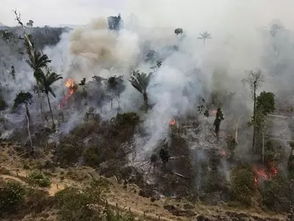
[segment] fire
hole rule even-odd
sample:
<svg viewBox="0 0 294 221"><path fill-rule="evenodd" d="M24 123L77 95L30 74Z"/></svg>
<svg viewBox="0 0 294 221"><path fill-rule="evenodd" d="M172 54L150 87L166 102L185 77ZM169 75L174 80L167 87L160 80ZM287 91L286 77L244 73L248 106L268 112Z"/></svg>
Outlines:
<svg viewBox="0 0 294 221"><path fill-rule="evenodd" d="M68 89L72 89L76 88L76 84L74 80L72 79L67 79L65 83L65 87L70 88Z"/></svg>
<svg viewBox="0 0 294 221"><path fill-rule="evenodd" d="M268 168L270 169L260 168L256 168L256 167L252 170L254 170L255 174L254 182L257 184L261 181L266 181L271 179L277 175L278 173L278 169L274 167Z"/></svg>
<svg viewBox="0 0 294 221"><path fill-rule="evenodd" d="M211 115L216 115L217 111L218 110L212 110L211 113Z"/></svg>
<svg viewBox="0 0 294 221"><path fill-rule="evenodd" d="M262 169L258 169L255 171L257 176L260 178L262 178L264 180L268 180L269 179L269 175L266 173L265 169L261 168Z"/></svg>
<svg viewBox="0 0 294 221"><path fill-rule="evenodd" d="M170 121L169 124L171 126L175 126L176 124L176 120L174 119Z"/></svg>
<svg viewBox="0 0 294 221"><path fill-rule="evenodd" d="M65 85L66 88L68 88L67 93L62 100L60 104L60 107L64 107L65 105L68 101L70 97L74 94L78 87L74 80L72 79L67 79L64 85Z"/></svg>
<svg viewBox="0 0 294 221"><path fill-rule="evenodd" d="M273 168L270 169L271 174L274 176L278 174L278 169L273 167Z"/></svg>
<svg viewBox="0 0 294 221"><path fill-rule="evenodd" d="M227 157L227 152L223 149L221 149L219 153L221 157Z"/></svg>

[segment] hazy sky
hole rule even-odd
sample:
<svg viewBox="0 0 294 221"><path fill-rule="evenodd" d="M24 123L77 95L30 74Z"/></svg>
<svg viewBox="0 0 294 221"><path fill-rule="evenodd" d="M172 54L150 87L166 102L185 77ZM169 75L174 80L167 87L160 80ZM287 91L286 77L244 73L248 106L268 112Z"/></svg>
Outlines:
<svg viewBox="0 0 294 221"><path fill-rule="evenodd" d="M83 24L88 23L91 19L106 15L111 15L119 13L124 7L126 0L0 0L0 23L7 25L17 25L12 11L14 9L20 10L22 19L25 23L31 18L35 23L35 25L48 25L73 24Z"/></svg>
<svg viewBox="0 0 294 221"><path fill-rule="evenodd" d="M294 27L294 18L293 14L294 0L0 0L0 23L11 26L17 24L14 17L12 10L17 8L21 13L23 22L26 22L31 18L37 26L49 25L53 26L64 25L73 25L86 24L91 20L103 16L116 15L121 11L123 16L134 14L140 18L140 22L160 25L159 23L163 24L184 25L188 23L192 20L195 24L199 23L208 28L212 25L220 27L228 23L238 25L239 22L253 23L267 25L272 19L279 19L288 27Z"/></svg>

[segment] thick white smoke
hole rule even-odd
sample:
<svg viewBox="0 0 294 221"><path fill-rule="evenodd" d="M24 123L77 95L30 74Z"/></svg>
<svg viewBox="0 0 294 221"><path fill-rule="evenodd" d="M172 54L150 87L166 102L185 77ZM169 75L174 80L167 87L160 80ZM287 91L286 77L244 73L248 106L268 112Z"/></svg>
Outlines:
<svg viewBox="0 0 294 221"><path fill-rule="evenodd" d="M294 5L294 1L254 0L223 0L219 1L209 0L204 1L196 0L151 0L147 1L129 0L121 13L124 21L124 27L119 31L112 31L108 29L106 18L100 18L87 25L79 27L64 35L60 43L55 47L44 50L52 60L52 68L63 75L65 79L70 77L78 81L85 77L89 80L95 75L106 77L122 75L126 81L126 88L120 99L122 111L129 111L138 110L143 102L140 95L127 81L132 70L139 69L145 72L154 72L148 90L150 102L154 107L145 116L145 127L150 136L143 142L143 151L150 150L161 139L166 136L168 128L168 122L175 117L181 117L190 112L196 111L199 97L209 99L212 92L234 94L229 102L223 102L225 114L230 115L244 123L248 121L251 104L249 91L240 81L246 77L248 70L262 69L265 76L265 82L262 89L275 92L290 91L289 82L293 82L293 65L290 59L294 56L293 47L294 43L293 38L294 18L291 11ZM271 35L271 26L278 20L283 27L276 36ZM200 33L206 31L212 35L206 42L198 38ZM156 71L149 68L158 60L162 61L162 66ZM155 51L154 61L146 61L146 57L149 51ZM175 28L183 28L184 32L182 37L176 36L174 32ZM104 111L108 118L109 111ZM59 97L64 96L60 90ZM104 112L98 109L99 114Z"/></svg>

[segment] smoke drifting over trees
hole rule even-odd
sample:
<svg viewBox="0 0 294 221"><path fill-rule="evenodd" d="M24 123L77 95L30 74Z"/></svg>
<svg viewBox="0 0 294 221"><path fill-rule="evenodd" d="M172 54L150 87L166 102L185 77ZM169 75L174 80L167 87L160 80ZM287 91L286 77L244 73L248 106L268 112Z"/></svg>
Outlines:
<svg viewBox="0 0 294 221"><path fill-rule="evenodd" d="M294 20L289 10L294 3L288 0L278 3L271 1L212 0L202 1L151 0L145 1L130 0L125 2L118 16L95 18L88 24L67 28L34 27L32 20L24 27L0 27L0 104L1 118L4 123L0 128L0 139L16 138L19 132L16 127L24 122L23 111L11 110L14 99L25 106L30 146L38 146L38 128L46 128L52 125L45 137L47 143L56 145L55 159L66 165L84 164L99 165L100 170L113 166L112 161L103 159L109 153L111 160L118 160L122 167L127 165L142 171L144 181L171 195L187 195L189 186L198 193L197 198L205 201L207 195L221 190L220 200L233 197L247 205L251 205L261 182L273 182L280 170L284 175L290 172L282 161L289 158L291 168L293 132L294 82L293 67L294 47ZM141 165L150 159L155 172L158 152L168 150L172 153L166 155L164 167L160 169L161 173L171 170L169 175L162 177ZM183 190L167 182L170 175L184 180ZM214 119L221 114L220 120L217 132L213 129ZM239 195L245 188L249 196ZM158 183L166 183L165 189ZM107 151L108 142L112 149Z"/></svg>

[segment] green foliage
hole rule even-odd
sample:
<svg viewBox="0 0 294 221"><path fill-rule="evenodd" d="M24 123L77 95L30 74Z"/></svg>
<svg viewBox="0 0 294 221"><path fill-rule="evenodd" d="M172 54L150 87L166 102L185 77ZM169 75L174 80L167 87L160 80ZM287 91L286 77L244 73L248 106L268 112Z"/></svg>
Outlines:
<svg viewBox="0 0 294 221"><path fill-rule="evenodd" d="M231 175L231 179L232 191L234 198L235 199L239 201L243 204L247 206L251 205L252 200L252 196L254 195L255 190L254 177L254 173L250 167L248 166L242 166L234 169L233 170Z"/></svg>
<svg viewBox="0 0 294 221"><path fill-rule="evenodd" d="M18 93L14 101L14 108L16 108L20 105L23 104L27 104L25 105L31 104L32 100L32 96L33 97L31 93L27 92L21 92L19 93Z"/></svg>
<svg viewBox="0 0 294 221"><path fill-rule="evenodd" d="M7 213L15 211L24 201L25 193L25 189L20 183L14 182L7 182L0 186L0 217L2 213Z"/></svg>
<svg viewBox="0 0 294 221"><path fill-rule="evenodd" d="M135 220L134 216L130 213L129 212L127 213L123 213L118 210L114 211L112 210L108 207L107 206L105 210L104 214L105 212L104 220L107 221L133 221Z"/></svg>
<svg viewBox="0 0 294 221"><path fill-rule="evenodd" d="M74 188L67 188L57 193L55 196L59 211L58 215L59 215L60 220L64 220L79 221L81 220L86 221L102 220L105 201L104 197L108 189L108 183L102 180L95 181L88 187L83 190L81 190Z"/></svg>
<svg viewBox="0 0 294 221"><path fill-rule="evenodd" d="M291 204L294 200L292 190L290 189L290 185L286 178L282 176L279 176L275 177L271 180L265 181L262 186L260 191L262 196L262 201L265 206L270 209L277 212L285 212L290 210Z"/></svg>
<svg viewBox="0 0 294 221"><path fill-rule="evenodd" d="M29 58L27 61L27 62L34 71L34 75L36 76L39 72L42 72L42 68L43 68L47 67L48 63L52 62L50 61L47 55L43 54L35 48L35 46L32 39L32 36L30 35L25 34L24 39L24 43L28 57Z"/></svg>
<svg viewBox="0 0 294 221"><path fill-rule="evenodd" d="M206 175L205 180L204 191L207 193L211 193L219 191L223 188L223 181L224 181L223 177L221 177L217 171L211 171Z"/></svg>
<svg viewBox="0 0 294 221"><path fill-rule="evenodd" d="M99 150L98 147L94 146L89 146L83 153L83 159L85 164L90 166L95 167L99 166L100 163L103 162L103 159L101 158L102 154L99 154Z"/></svg>
<svg viewBox="0 0 294 221"><path fill-rule="evenodd" d="M56 153L57 159L63 166L66 165L72 165L77 162L79 158L81 155L81 150L80 146L76 143L77 144L74 144L75 140L73 138L73 137L69 137L69 139L63 141L58 145L58 149ZM67 141L71 138L73 139L71 142Z"/></svg>
<svg viewBox="0 0 294 221"><path fill-rule="evenodd" d="M49 92L55 98L55 94L52 88L52 84L57 81L61 79L62 79L62 77L54 72L51 72L47 65L51 62L48 58L48 56L44 54L43 54L38 50L35 48L34 44L30 35L25 34L24 40L27 53L29 58L28 63L34 71L34 76L36 80L38 89L36 90L42 92L46 94L51 115L52 123L52 127L55 128L55 126L53 114L51 106L49 96Z"/></svg>
<svg viewBox="0 0 294 221"><path fill-rule="evenodd" d="M294 179L294 161L293 148L292 150L288 160L288 167L289 177L290 179Z"/></svg>
<svg viewBox="0 0 294 221"><path fill-rule="evenodd" d="M42 187L49 187L51 184L51 182L49 178L41 172L39 171L34 171L30 173L27 178L28 182L32 185L36 185Z"/></svg>
<svg viewBox="0 0 294 221"><path fill-rule="evenodd" d="M139 91L143 96L144 102L145 107L144 108L147 112L148 106L149 108L148 100L147 89L149 85L152 74L153 73L146 74L148 73L141 72L137 70L138 71L133 71L132 75L131 76L130 80L129 80L133 87Z"/></svg>
<svg viewBox="0 0 294 221"><path fill-rule="evenodd" d="M115 124L120 127L127 126L136 126L139 122L139 117L136 113L132 112L128 113L118 114L117 115L115 119Z"/></svg>
<svg viewBox="0 0 294 221"><path fill-rule="evenodd" d="M146 93L148 85L149 85L152 74L151 73L147 74L148 73L141 72L138 70L135 71L134 70L131 76L130 80L129 80L133 87L137 89L139 92L143 94Z"/></svg>
<svg viewBox="0 0 294 221"><path fill-rule="evenodd" d="M279 142L273 140L269 140L265 145L265 161L267 162L280 161L284 156L285 158L285 154L284 150Z"/></svg>
<svg viewBox="0 0 294 221"><path fill-rule="evenodd" d="M260 93L260 94L257 98L257 105L256 107L258 111L259 111L264 115L266 115L273 112L275 109L275 105L274 94L270 92L266 92L264 91Z"/></svg>
<svg viewBox="0 0 294 221"><path fill-rule="evenodd" d="M53 83L61 79L62 79L61 75L56 74L55 72L51 72L51 71L47 69L45 74L43 71L42 71L35 73L35 77L41 91L47 94L49 94L49 93L54 97L56 96L51 86L52 86Z"/></svg>
<svg viewBox="0 0 294 221"><path fill-rule="evenodd" d="M31 213L40 213L45 210L50 208L53 206L54 202L53 198L48 195L47 191L45 191L33 188L28 188L26 192L26 197L23 209Z"/></svg>

